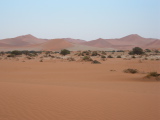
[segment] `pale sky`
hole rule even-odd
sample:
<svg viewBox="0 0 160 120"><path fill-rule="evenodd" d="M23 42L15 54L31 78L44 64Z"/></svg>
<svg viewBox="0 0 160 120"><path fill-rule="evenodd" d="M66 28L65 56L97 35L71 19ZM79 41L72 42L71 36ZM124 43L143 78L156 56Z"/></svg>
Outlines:
<svg viewBox="0 0 160 120"><path fill-rule="evenodd" d="M160 38L160 0L0 0L0 39L9 38L27 34L31 34L39 38L45 38L49 39L58 38L73 38L87 40L93 40L99 38L103 38L107 39L112 38L118 38L123 37L130 34L138 34L143 37L150 38Z"/></svg>

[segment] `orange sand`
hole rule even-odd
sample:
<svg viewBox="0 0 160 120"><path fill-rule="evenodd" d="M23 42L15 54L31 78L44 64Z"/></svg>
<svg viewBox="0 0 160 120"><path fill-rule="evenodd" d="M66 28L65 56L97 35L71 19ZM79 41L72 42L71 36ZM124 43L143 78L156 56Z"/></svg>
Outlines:
<svg viewBox="0 0 160 120"><path fill-rule="evenodd" d="M33 60L24 62L18 61L14 61L4 60L0 61L0 120L160 120L160 82L154 81L148 82L150 81L142 78L147 74L141 74L150 71L156 71L160 72L160 66L159 61L144 61L140 63L136 60L108 59L108 60L97 65L83 62L56 62L50 61L38 62ZM131 74L123 73L123 70L127 68L134 68L138 69L142 73L135 74ZM115 70L117 71L110 71Z"/></svg>

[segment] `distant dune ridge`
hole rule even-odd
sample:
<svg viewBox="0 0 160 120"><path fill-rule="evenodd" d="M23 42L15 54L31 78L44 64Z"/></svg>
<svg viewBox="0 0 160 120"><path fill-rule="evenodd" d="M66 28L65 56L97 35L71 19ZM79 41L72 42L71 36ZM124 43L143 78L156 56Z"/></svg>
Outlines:
<svg viewBox="0 0 160 120"><path fill-rule="evenodd" d="M77 39L68 38L54 39L50 40L37 38L29 34L27 35L20 36L13 38L11 38L0 40L0 51L22 50L54 50L69 49L73 51L76 50L129 50L133 48L134 47L141 47L145 49L147 48L152 49L159 49L160 47L160 40L158 39L148 38L144 38L136 34L129 35L122 38L114 39L102 39L102 38L95 40L88 41Z"/></svg>

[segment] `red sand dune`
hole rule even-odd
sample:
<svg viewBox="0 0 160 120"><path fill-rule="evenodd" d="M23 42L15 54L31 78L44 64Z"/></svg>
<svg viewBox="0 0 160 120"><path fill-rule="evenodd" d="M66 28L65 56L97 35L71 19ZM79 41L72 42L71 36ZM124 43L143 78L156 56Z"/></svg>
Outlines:
<svg viewBox="0 0 160 120"><path fill-rule="evenodd" d="M0 43L2 43L12 46L24 46L29 45L43 43L47 41L43 39L39 39L29 34L30 35L18 36L20 37L11 38L0 40Z"/></svg>
<svg viewBox="0 0 160 120"><path fill-rule="evenodd" d="M76 39L68 38L61 38L69 42L74 43L82 43L87 41L84 40Z"/></svg>
<svg viewBox="0 0 160 120"><path fill-rule="evenodd" d="M111 44L105 40L103 39L96 39L98 40L94 40L87 42L81 44L95 47L105 48L103 47L110 48L112 47L112 44Z"/></svg>
<svg viewBox="0 0 160 120"><path fill-rule="evenodd" d="M150 43L145 46L146 48L150 48L155 49L156 48L160 48L160 40L156 40Z"/></svg>
<svg viewBox="0 0 160 120"><path fill-rule="evenodd" d="M83 47L89 50L90 48L90 47L103 48L114 49L129 50L133 48L134 47L141 47L145 49L146 48L153 48L158 49L160 44L159 45L160 40L156 39L146 38L144 38L136 34L134 34L118 39L99 39L90 41L86 41L77 39L67 38L60 39L56 39L56 41L49 40L39 39L31 35L20 36L15 38L5 39L0 41L0 50L4 51L11 50L51 50L56 50L63 49L71 47L75 47L78 45L80 45L82 49ZM87 48L85 47L90 46ZM85 46L82 46L83 45Z"/></svg>
<svg viewBox="0 0 160 120"><path fill-rule="evenodd" d="M66 41L62 39L52 39L54 40L50 40L44 43L39 44L27 47L30 48L31 48L39 50L60 50L66 48L72 47L73 45L69 42Z"/></svg>

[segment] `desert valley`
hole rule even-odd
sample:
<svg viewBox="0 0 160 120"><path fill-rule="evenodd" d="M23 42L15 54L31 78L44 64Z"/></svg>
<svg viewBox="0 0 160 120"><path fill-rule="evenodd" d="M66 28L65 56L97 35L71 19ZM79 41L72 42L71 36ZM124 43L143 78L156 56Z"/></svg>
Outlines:
<svg viewBox="0 0 160 120"><path fill-rule="evenodd" d="M160 120L160 59L160 39L144 38L135 34L117 39L99 39L90 41L68 38L54 39L50 40L37 38L31 35L27 35L0 40L0 96L0 120Z"/></svg>

